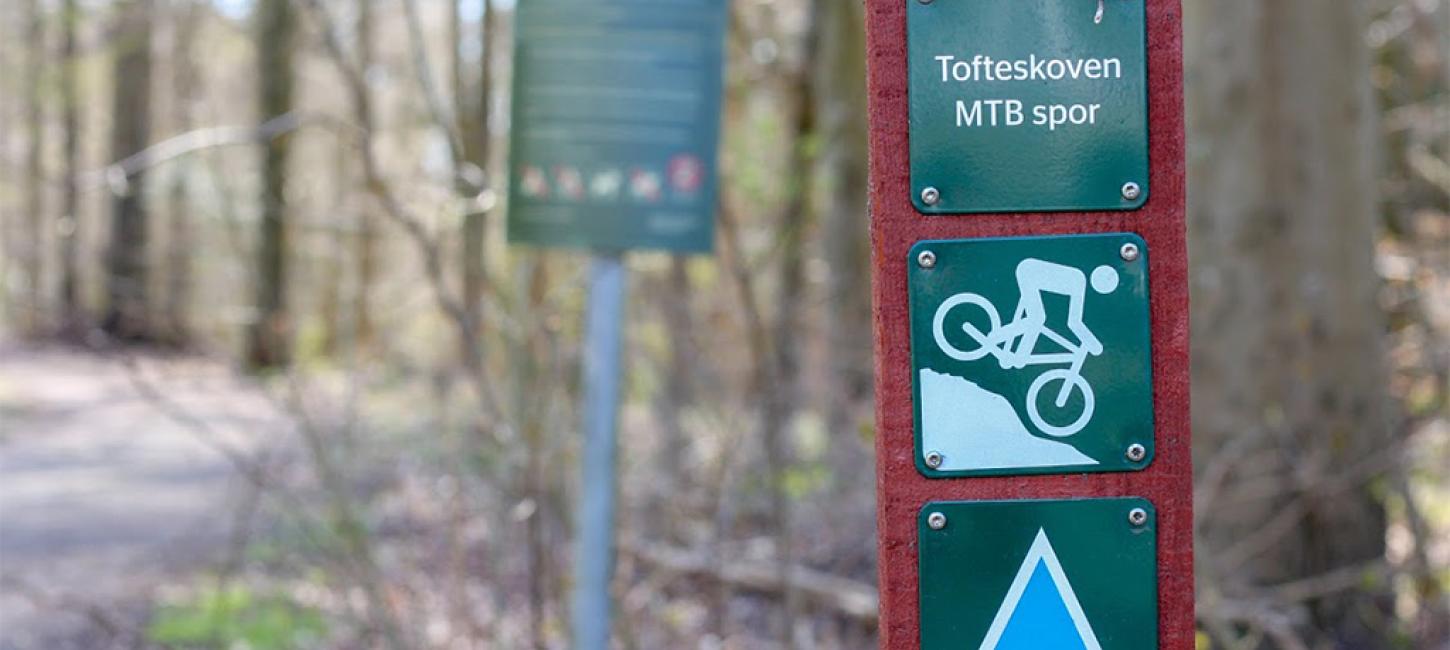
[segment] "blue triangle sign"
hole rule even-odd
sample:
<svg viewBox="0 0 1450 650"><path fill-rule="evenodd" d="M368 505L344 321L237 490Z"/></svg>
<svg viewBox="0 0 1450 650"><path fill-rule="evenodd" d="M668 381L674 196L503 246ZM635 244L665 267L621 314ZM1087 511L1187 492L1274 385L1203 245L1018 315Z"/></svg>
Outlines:
<svg viewBox="0 0 1450 650"><path fill-rule="evenodd" d="M979 650L1039 650L1046 647L1055 650L1102 650L1099 642L1088 621L1044 530L1040 529L1001 605Z"/></svg>

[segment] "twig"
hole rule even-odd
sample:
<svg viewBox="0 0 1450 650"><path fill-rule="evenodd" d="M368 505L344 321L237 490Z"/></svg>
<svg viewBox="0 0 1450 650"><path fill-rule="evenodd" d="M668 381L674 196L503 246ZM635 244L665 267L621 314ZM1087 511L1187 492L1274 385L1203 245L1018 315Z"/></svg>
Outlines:
<svg viewBox="0 0 1450 650"><path fill-rule="evenodd" d="M780 596L786 585L809 601L857 621L875 626L879 616L879 595L875 588L867 584L797 565L790 565L787 576L782 576L778 562L723 562L711 557L709 553L635 540L621 542L621 551L646 564L672 572L719 581L740 589Z"/></svg>

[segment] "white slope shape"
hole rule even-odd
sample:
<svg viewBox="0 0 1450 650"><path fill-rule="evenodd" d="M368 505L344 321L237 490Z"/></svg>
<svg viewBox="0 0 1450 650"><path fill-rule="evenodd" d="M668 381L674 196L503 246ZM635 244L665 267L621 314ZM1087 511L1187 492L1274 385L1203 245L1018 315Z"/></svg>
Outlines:
<svg viewBox="0 0 1450 650"><path fill-rule="evenodd" d="M1008 400L965 379L923 368L919 376L921 404L923 452L939 452L944 460L937 470L950 471L1098 465L1097 461L1083 454L1069 444L1039 438L1029 432Z"/></svg>
<svg viewBox="0 0 1450 650"><path fill-rule="evenodd" d="M1083 650L1103 650L1044 530L1040 528L1035 539L1019 569L981 645L979 650L1016 650L1020 648L1052 647L1056 650L1079 648ZM1019 612L1019 606L1036 610ZM1008 632L1018 616L1015 629ZM1042 589L1050 589L1052 593L1043 593Z"/></svg>

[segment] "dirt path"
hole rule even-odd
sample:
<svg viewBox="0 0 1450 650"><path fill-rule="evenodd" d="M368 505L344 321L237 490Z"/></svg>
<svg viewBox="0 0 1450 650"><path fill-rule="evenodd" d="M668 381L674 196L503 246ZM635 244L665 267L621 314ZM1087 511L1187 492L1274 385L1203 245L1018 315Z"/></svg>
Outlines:
<svg viewBox="0 0 1450 650"><path fill-rule="evenodd" d="M193 359L140 358L129 370L121 358L56 347L34 348L0 340L0 650L104 647L117 634L103 629L113 623L135 631L159 585L205 568L224 553L243 485L228 461L198 432L168 415L165 407L138 387L137 375L170 403L207 422L221 442L249 452L260 447L262 439L275 440L284 420L259 390L217 362Z"/></svg>

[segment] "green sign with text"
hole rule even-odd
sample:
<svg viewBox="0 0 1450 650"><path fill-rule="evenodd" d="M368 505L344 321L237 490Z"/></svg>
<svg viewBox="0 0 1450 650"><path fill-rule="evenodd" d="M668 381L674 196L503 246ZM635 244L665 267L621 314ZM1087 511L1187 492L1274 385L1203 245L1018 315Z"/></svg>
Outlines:
<svg viewBox="0 0 1450 650"><path fill-rule="evenodd" d="M641 248L686 252L707 252L712 248L717 186L716 165L722 86L722 57L725 4L722 0L525 0L517 8L508 225L509 240L518 243L617 250Z"/></svg>
<svg viewBox="0 0 1450 650"><path fill-rule="evenodd" d="M921 650L1151 650L1158 647L1156 524L1155 510L1147 500L1135 498L927 503L918 520Z"/></svg>
<svg viewBox="0 0 1450 650"><path fill-rule="evenodd" d="M1148 197L1148 131L1144 0L900 0L908 4L909 122L911 188L917 209L928 214L1006 212L1129 210L1141 207Z"/></svg>
<svg viewBox="0 0 1450 650"><path fill-rule="evenodd" d="M928 241L913 246L908 271L917 461L919 470L931 477L1125 471L1143 470L1152 460L1154 434L1147 244L1134 233Z"/></svg>

